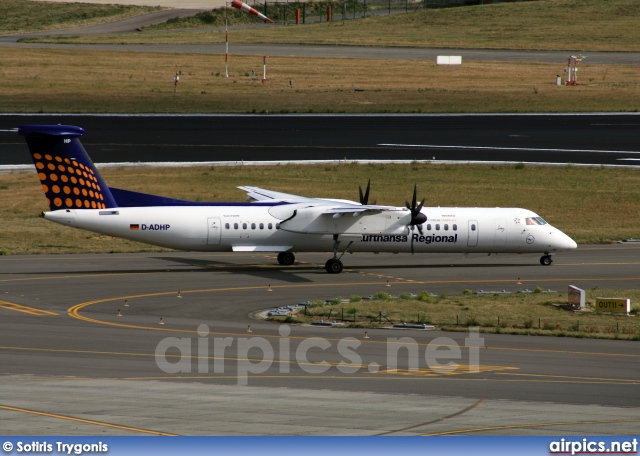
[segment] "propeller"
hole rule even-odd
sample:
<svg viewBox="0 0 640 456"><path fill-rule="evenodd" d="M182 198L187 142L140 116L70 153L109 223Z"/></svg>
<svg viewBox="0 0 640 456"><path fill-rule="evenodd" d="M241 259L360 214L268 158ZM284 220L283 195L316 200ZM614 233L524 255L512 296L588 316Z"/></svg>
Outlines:
<svg viewBox="0 0 640 456"><path fill-rule="evenodd" d="M427 217L423 214L421 212L425 199L423 198L421 202L417 205L417 184L414 184L414 189L413 196L411 205L408 201L405 201L405 207L411 211L411 219L409 225L411 231L413 232L416 225L421 235L423 234L422 225L424 223L427 221ZM411 246L411 253L414 253L413 241L413 237L412 235Z"/></svg>
<svg viewBox="0 0 640 456"><path fill-rule="evenodd" d="M365 193L363 194L362 189L359 185L359 194L360 204L364 205L368 205L368 202L370 190L370 180L369 178Z"/></svg>

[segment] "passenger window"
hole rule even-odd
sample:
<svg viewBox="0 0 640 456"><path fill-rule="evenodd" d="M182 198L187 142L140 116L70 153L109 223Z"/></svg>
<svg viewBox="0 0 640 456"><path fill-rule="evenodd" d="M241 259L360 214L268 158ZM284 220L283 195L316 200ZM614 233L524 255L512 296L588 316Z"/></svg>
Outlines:
<svg viewBox="0 0 640 456"><path fill-rule="evenodd" d="M272 223L269 223L268 225L268 229L271 230L272 230Z"/></svg>
<svg viewBox="0 0 640 456"><path fill-rule="evenodd" d="M238 223L234 223L234 229L237 230L238 228Z"/></svg>
<svg viewBox="0 0 640 456"><path fill-rule="evenodd" d="M276 230L279 230L280 228L280 223L276 223L275 226Z"/></svg>
<svg viewBox="0 0 640 456"><path fill-rule="evenodd" d="M259 224L259 229L262 230L264 229L264 224L262 223Z"/></svg>
<svg viewBox="0 0 640 456"><path fill-rule="evenodd" d="M453 230L456 231L457 231L457 224L453 224L452 227Z"/></svg>
<svg viewBox="0 0 640 456"><path fill-rule="evenodd" d="M436 224L435 226L437 231L441 230L440 229L440 224Z"/></svg>
<svg viewBox="0 0 640 456"><path fill-rule="evenodd" d="M471 230L474 231L476 231L476 225L474 224L471 225Z"/></svg>
<svg viewBox="0 0 640 456"><path fill-rule="evenodd" d="M430 230L432 229L431 224L427 224L427 230L431 231Z"/></svg>
<svg viewBox="0 0 640 456"><path fill-rule="evenodd" d="M251 229L254 230L256 229L256 225L255 223L251 223Z"/></svg>
<svg viewBox="0 0 640 456"><path fill-rule="evenodd" d="M225 223L225 229L229 229L230 228L230 224L229 223Z"/></svg>
<svg viewBox="0 0 640 456"><path fill-rule="evenodd" d="M243 222L242 227L245 231L247 229L247 225L248 224L244 223Z"/></svg>
<svg viewBox="0 0 640 456"><path fill-rule="evenodd" d="M447 224L444 225L444 230L447 231L449 230L449 225Z"/></svg>

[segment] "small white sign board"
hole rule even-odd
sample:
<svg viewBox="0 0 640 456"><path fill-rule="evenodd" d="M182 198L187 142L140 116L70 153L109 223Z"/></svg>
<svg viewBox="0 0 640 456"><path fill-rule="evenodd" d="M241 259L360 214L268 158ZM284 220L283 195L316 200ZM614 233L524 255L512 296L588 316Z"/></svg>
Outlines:
<svg viewBox="0 0 640 456"><path fill-rule="evenodd" d="M460 56L437 56L436 64L439 65L461 65L462 63L462 57Z"/></svg>

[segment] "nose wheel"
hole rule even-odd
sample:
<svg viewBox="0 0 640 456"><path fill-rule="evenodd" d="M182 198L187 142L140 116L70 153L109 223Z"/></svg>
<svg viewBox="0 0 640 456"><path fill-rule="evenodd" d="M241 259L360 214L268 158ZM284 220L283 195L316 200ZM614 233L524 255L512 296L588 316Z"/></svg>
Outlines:
<svg viewBox="0 0 640 456"><path fill-rule="evenodd" d="M551 265L551 264L553 261L550 255L546 254L540 258L540 261L541 265L547 266Z"/></svg>

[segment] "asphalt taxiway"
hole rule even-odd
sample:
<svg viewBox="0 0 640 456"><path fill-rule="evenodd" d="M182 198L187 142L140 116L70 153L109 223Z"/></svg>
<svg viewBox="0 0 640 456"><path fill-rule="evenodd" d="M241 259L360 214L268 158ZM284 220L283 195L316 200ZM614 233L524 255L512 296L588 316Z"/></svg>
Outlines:
<svg viewBox="0 0 640 456"><path fill-rule="evenodd" d="M422 331L369 330L365 340L363 329L323 328L265 322L251 316L255 311L302 301L385 291L459 294L463 289L516 291L534 287L563 291L570 284L583 288L624 289L640 287L638 244L581 247L575 251L559 254L551 267L542 267L534 255L477 256L464 259L456 255L351 255L344 259L346 272L337 276L324 273L325 254L301 254L293 267L278 266L270 255L179 253L0 257L0 364L3 395L0 410L5 434L303 434L393 435L492 434L635 434L640 420L640 354L637 341L602 340ZM438 345L438 365L428 363L428 352ZM419 361L416 370L411 368L415 348ZM398 371L391 369L390 359L397 359ZM453 358L455 369L441 367Z"/></svg>

